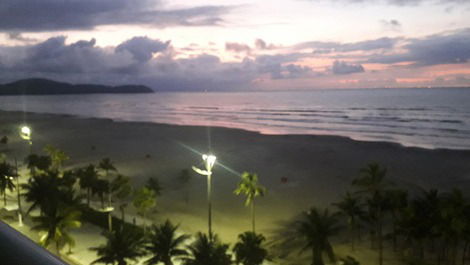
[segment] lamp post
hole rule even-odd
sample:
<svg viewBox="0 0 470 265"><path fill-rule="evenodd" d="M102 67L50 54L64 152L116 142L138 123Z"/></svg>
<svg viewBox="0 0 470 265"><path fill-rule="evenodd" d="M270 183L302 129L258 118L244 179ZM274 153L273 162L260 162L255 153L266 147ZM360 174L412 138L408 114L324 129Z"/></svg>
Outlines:
<svg viewBox="0 0 470 265"><path fill-rule="evenodd" d="M200 169L193 166L192 169L199 174L207 176L207 189L208 211L208 229L209 237L212 241L212 221L211 190L211 183L212 169L214 165L216 160L216 156L209 154L210 155L203 154L202 157L205 164L205 170Z"/></svg>
<svg viewBox="0 0 470 265"><path fill-rule="evenodd" d="M18 208L18 212L19 226L23 226L22 215L21 199L20 190L19 178L18 169L18 165L16 157L15 160L15 172L17 183L17 192ZM23 139L28 141L30 148L30 156L32 153L32 130L27 126L25 125L20 128L20 137Z"/></svg>
<svg viewBox="0 0 470 265"><path fill-rule="evenodd" d="M30 154L32 154L32 131L30 127L26 126L22 126L20 129L20 135L22 139L27 140L30 146Z"/></svg>

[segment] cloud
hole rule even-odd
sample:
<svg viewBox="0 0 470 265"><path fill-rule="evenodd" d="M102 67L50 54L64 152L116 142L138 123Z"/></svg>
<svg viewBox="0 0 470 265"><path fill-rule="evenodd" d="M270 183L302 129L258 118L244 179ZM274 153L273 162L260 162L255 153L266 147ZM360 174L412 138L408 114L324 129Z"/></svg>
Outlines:
<svg viewBox="0 0 470 265"><path fill-rule="evenodd" d="M336 2L348 3L353 4L381 4L397 6L409 6L428 5L432 4L437 5L444 5L448 4L455 5L467 4L470 3L470 1L468 0L336 0ZM307 1L313 2L313 0L309 0Z"/></svg>
<svg viewBox="0 0 470 265"><path fill-rule="evenodd" d="M382 25L384 29L394 31L400 31L402 26L400 22L399 21L395 19L390 19L392 20L380 20L380 22Z"/></svg>
<svg viewBox="0 0 470 265"><path fill-rule="evenodd" d="M154 40L147 37L135 37L122 43L116 47L116 52L128 52L132 54L133 58L140 62L144 62L150 60L153 54L159 52L165 51L168 47L171 41L163 42L158 40Z"/></svg>
<svg viewBox="0 0 470 265"><path fill-rule="evenodd" d="M25 37L19 32L8 32L7 35L8 39L17 41L27 43L36 42L37 40L37 39Z"/></svg>
<svg viewBox="0 0 470 265"><path fill-rule="evenodd" d="M294 46L294 49L300 50L307 49L314 49L314 53L320 53L343 52L368 51L383 49L390 49L394 48L396 44L399 40L398 38L392 38L384 37L377 39L350 43L328 42L314 41L301 43Z"/></svg>
<svg viewBox="0 0 470 265"><path fill-rule="evenodd" d="M220 17L229 12L234 7L211 5L177 9L165 9L160 0L141 0L137 1L127 0L69 0L65 1L53 0L2 0L0 7L0 30L26 32L89 29L102 25L149 25L158 27L181 26L217 25L224 20Z"/></svg>
<svg viewBox="0 0 470 265"><path fill-rule="evenodd" d="M470 58L470 28L462 30L433 35L423 38L414 38L405 40L406 44L401 47L406 52L390 54L377 54L368 59L367 62L372 63L392 64L404 62L410 62L417 66L424 66L444 64L455 64L466 63Z"/></svg>
<svg viewBox="0 0 470 265"><path fill-rule="evenodd" d="M279 48L279 47L273 44L268 44L263 40L258 38L258 39L255 40L255 47L260 50L270 50Z"/></svg>
<svg viewBox="0 0 470 265"><path fill-rule="evenodd" d="M333 74L338 75L343 75L357 73L361 73L365 71L362 65L358 64L354 64L342 61L334 61L333 63L332 70Z"/></svg>
<svg viewBox="0 0 470 265"><path fill-rule="evenodd" d="M231 42L227 42L225 45L225 50L230 51L237 52L235 53L240 53L244 52L246 53L250 53L251 49L248 45L239 43Z"/></svg>

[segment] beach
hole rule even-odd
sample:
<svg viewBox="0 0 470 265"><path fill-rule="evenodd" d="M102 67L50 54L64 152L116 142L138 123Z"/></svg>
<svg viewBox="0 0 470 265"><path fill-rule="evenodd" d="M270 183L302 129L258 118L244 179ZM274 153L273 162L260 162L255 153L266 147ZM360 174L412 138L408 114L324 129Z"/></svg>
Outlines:
<svg viewBox="0 0 470 265"><path fill-rule="evenodd" d="M289 219L311 207L329 207L351 188L351 181L359 175L359 170L371 162L377 162L386 167L388 180L398 186L417 192L421 189L437 188L444 191L457 187L464 190L470 187L470 151L437 149L433 150L418 148L404 147L398 144L381 142L361 142L338 136L292 135L267 135L236 129L212 127L184 126L137 122L116 122L108 119L82 118L73 116L0 111L0 136L7 135L9 139L6 152L8 158L17 157L21 162L30 150L28 144L19 138L17 131L20 124L27 123L33 130L33 152L40 153L48 143L63 150L71 159L64 164L65 168L74 168L98 162L105 157L111 158L120 173L131 177L135 187L142 186L149 177L158 177L164 190L157 200L157 211L149 219L155 223L160 223L168 218L176 223L180 223L183 230L189 233L207 230L206 178L194 173L187 184L182 183L179 177L183 169L191 170L191 165L202 167L201 153L211 152L218 157L213 170L213 228L223 241L234 243L239 233L250 230L250 211L244 204L244 197L232 194L239 180L239 174L245 171L258 173L261 182L267 189L267 195L256 200L258 231L267 234L281 221Z"/></svg>

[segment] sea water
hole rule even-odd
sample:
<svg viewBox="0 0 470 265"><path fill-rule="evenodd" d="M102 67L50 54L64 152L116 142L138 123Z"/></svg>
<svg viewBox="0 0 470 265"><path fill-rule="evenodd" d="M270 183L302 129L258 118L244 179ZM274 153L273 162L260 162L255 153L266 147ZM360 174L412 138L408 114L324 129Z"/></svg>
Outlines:
<svg viewBox="0 0 470 265"><path fill-rule="evenodd" d="M429 148L466 149L470 150L470 89L458 88L417 88L415 89L377 89L327 90L276 92L222 92L180 93L160 92L152 94L109 94L30 96L8 96L0 97L0 109L44 113L70 114L85 117L108 118L119 121L140 121L184 125L212 126L236 128L268 134L336 135L364 141L383 141L399 143L403 145Z"/></svg>

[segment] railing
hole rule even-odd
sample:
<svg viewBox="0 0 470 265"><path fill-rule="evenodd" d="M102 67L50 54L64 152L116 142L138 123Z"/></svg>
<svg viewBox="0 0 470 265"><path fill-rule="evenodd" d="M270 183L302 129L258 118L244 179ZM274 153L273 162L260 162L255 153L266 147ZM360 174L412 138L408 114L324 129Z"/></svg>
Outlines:
<svg viewBox="0 0 470 265"><path fill-rule="evenodd" d="M11 265L68 265L51 253L17 231L8 225L0 221L0 264Z"/></svg>

